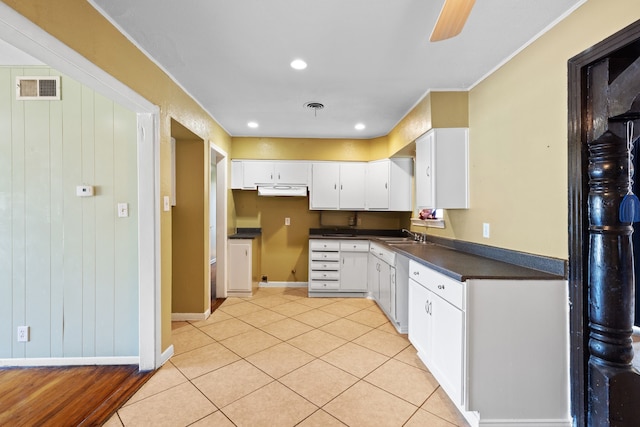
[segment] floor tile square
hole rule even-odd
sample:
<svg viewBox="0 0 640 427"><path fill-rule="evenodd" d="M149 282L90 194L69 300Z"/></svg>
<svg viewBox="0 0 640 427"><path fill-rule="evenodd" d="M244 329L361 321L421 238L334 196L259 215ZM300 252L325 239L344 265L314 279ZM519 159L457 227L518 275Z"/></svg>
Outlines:
<svg viewBox="0 0 640 427"><path fill-rule="evenodd" d="M216 407L189 382L187 382L120 409L118 413L125 426L167 426L188 425L216 411Z"/></svg>
<svg viewBox="0 0 640 427"><path fill-rule="evenodd" d="M332 298L315 297L313 298L306 298L297 300L298 303L314 308L317 308L340 301L338 299Z"/></svg>
<svg viewBox="0 0 640 427"><path fill-rule="evenodd" d="M339 347L348 341L320 330L313 330L298 336L287 341L290 344L314 356L319 357Z"/></svg>
<svg viewBox="0 0 640 427"><path fill-rule="evenodd" d="M402 362L391 359L382 365L365 377L364 380L417 406L422 405L433 392L438 388L439 384L429 372L413 367Z"/></svg>
<svg viewBox="0 0 640 427"><path fill-rule="evenodd" d="M303 304L301 304L295 301L288 301L290 302L270 308L271 310L276 312L285 316L291 317L308 311L313 310L313 308Z"/></svg>
<svg viewBox="0 0 640 427"><path fill-rule="evenodd" d="M354 427L375 425L380 426L402 426L416 411L417 407L393 395L362 381L357 383L323 407L324 410L349 426Z"/></svg>
<svg viewBox="0 0 640 427"><path fill-rule="evenodd" d="M178 355L192 350L201 347L208 345L215 342L215 340L198 329L191 326L189 330L172 335L172 338L174 350L174 355Z"/></svg>
<svg viewBox="0 0 640 427"><path fill-rule="evenodd" d="M313 327L293 319L287 318L282 320L272 323L262 327L261 330L275 336L280 339L285 341L309 331L313 329Z"/></svg>
<svg viewBox="0 0 640 427"><path fill-rule="evenodd" d="M172 356L171 361L187 378L192 379L209 372L236 361L240 359L238 355L230 351L219 343L214 343L173 357Z"/></svg>
<svg viewBox="0 0 640 427"><path fill-rule="evenodd" d="M403 427L422 427L426 426L433 427L456 427L456 424L451 423L439 417L424 410L419 409L409 420Z"/></svg>
<svg viewBox="0 0 640 427"><path fill-rule="evenodd" d="M343 301L337 302L319 307L319 310L329 313L333 314L340 317L344 317L359 311L362 309Z"/></svg>
<svg viewBox="0 0 640 427"><path fill-rule="evenodd" d="M440 386L427 400L421 407L423 409L451 423L461 427L468 427L469 425L445 392Z"/></svg>
<svg viewBox="0 0 640 427"><path fill-rule="evenodd" d="M272 382L273 378L263 372L251 364L242 359L214 371L199 377L192 381L195 386L210 400L219 408L223 407Z"/></svg>
<svg viewBox="0 0 640 427"><path fill-rule="evenodd" d="M281 343L274 346L248 356L246 360L271 376L276 379L312 361L314 357L307 353L287 343Z"/></svg>
<svg viewBox="0 0 640 427"><path fill-rule="evenodd" d="M197 422L190 425L190 427L235 427L233 423L220 411L218 411L202 419Z"/></svg>
<svg viewBox="0 0 640 427"><path fill-rule="evenodd" d="M200 330L218 341L226 339L239 334L256 330L255 327L237 318L230 317L229 319L201 327Z"/></svg>
<svg viewBox="0 0 640 427"><path fill-rule="evenodd" d="M418 368L422 370L428 371L428 369L417 355L417 351L413 345L409 345L409 346L399 353L393 357L394 359L410 365L414 367Z"/></svg>
<svg viewBox="0 0 640 427"><path fill-rule="evenodd" d="M346 425L335 418L321 409L319 409L299 424L298 423L297 427L346 427Z"/></svg>
<svg viewBox="0 0 640 427"><path fill-rule="evenodd" d="M375 329L355 339L354 342L370 349L381 353L387 356L392 357L399 353L410 345L408 339L398 334L391 334Z"/></svg>
<svg viewBox="0 0 640 427"><path fill-rule="evenodd" d="M273 382L221 409L233 423L239 427L262 427L285 426L294 426L317 410L317 407L278 382Z"/></svg>
<svg viewBox="0 0 640 427"><path fill-rule="evenodd" d="M191 321L190 323L194 326L198 328L222 321L227 320L233 318L232 316L220 310L215 310L207 319L198 321Z"/></svg>
<svg viewBox="0 0 640 427"><path fill-rule="evenodd" d="M317 359L282 377L279 381L288 387L318 406L322 406L337 396L345 390L357 382L358 378L321 360Z"/></svg>
<svg viewBox="0 0 640 427"><path fill-rule="evenodd" d="M315 328L317 328L336 320L341 317L316 309L308 311L291 317L309 325Z"/></svg>
<svg viewBox="0 0 640 427"><path fill-rule="evenodd" d="M234 304L226 307L224 303L218 309L234 317L236 317L253 312L258 311L263 309L263 308L250 302L239 302L241 303Z"/></svg>
<svg viewBox="0 0 640 427"><path fill-rule="evenodd" d="M231 337L219 342L223 345L240 356L245 357L275 345L281 342L279 339L260 330L254 330Z"/></svg>
<svg viewBox="0 0 640 427"><path fill-rule="evenodd" d="M389 358L379 353L353 343L348 343L326 354L321 359L360 378L362 378L374 370L388 360Z"/></svg>
<svg viewBox="0 0 640 427"><path fill-rule="evenodd" d="M237 318L255 327L259 328L266 325L287 318L283 315L268 309L262 309L264 310L257 311L250 313L238 316Z"/></svg>
<svg viewBox="0 0 640 427"><path fill-rule="evenodd" d="M251 301L252 303L260 306L264 308L271 308L283 304L291 302L289 299L284 298L280 295L270 295L263 298L259 298Z"/></svg>
<svg viewBox="0 0 640 427"><path fill-rule="evenodd" d="M372 330L371 327L343 318L342 318L327 324L319 328L319 329L337 336L346 340L350 341Z"/></svg>
<svg viewBox="0 0 640 427"><path fill-rule="evenodd" d="M382 325L388 321L387 317L376 307L376 310L367 309L359 311L348 316L347 317L348 319L364 324L373 328L376 328Z"/></svg>
<svg viewBox="0 0 640 427"><path fill-rule="evenodd" d="M171 361L167 361L161 368L157 370L151 378L122 406L126 406L171 388L188 381L188 380L175 366Z"/></svg>

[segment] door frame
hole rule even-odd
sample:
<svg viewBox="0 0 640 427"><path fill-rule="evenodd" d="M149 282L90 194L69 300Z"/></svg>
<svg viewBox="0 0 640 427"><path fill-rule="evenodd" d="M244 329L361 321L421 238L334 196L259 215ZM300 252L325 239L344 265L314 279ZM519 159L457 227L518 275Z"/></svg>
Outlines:
<svg viewBox="0 0 640 427"><path fill-rule="evenodd" d="M72 49L5 4L0 2L0 38L8 43L92 89L137 114L138 198L138 256L139 280L139 370L155 370L163 363L161 351L160 268L160 230L159 203L160 197L159 108Z"/></svg>
<svg viewBox="0 0 640 427"><path fill-rule="evenodd" d="M588 415L592 405L589 388L589 357L590 314L589 295L590 291L589 274L589 173L588 175L590 158L587 142L587 119L584 109L586 104L587 88L584 76L585 68L640 38L640 21L634 23L572 58L568 62L568 173L569 195L569 278L570 316L570 375L571 409L574 425L583 426L589 422ZM617 405L613 396L611 396L610 407ZM609 266L616 269L620 266ZM607 300L603 305L610 304Z"/></svg>

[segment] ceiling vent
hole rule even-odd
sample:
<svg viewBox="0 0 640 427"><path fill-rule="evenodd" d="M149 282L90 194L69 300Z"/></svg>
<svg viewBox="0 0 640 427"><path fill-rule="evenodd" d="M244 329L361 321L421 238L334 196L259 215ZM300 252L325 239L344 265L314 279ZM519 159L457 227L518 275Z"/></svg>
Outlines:
<svg viewBox="0 0 640 427"><path fill-rule="evenodd" d="M16 78L16 100L60 100L60 76L20 76Z"/></svg>

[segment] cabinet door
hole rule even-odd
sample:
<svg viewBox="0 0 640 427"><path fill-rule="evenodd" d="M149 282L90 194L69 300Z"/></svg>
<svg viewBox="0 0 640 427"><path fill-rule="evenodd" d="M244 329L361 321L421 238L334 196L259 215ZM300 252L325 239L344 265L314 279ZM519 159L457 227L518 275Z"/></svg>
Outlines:
<svg viewBox="0 0 640 427"><path fill-rule="evenodd" d="M243 188L256 188L258 184L274 184L274 163L267 161L257 161L245 160L243 163Z"/></svg>
<svg viewBox="0 0 640 427"><path fill-rule="evenodd" d="M280 161L278 162L274 162L274 181L279 184L302 185L308 185L309 163L305 162L294 162Z"/></svg>
<svg viewBox="0 0 640 427"><path fill-rule="evenodd" d="M416 178L415 182L416 190L416 204L418 208L435 208L434 203L433 172L433 164L434 132L430 132L416 140L416 169L415 174Z"/></svg>
<svg viewBox="0 0 640 427"><path fill-rule="evenodd" d="M391 272L392 270L388 264L384 262L380 261L379 274L379 291L378 302L379 304L387 314L391 315ZM393 270L395 274L395 269L393 269Z"/></svg>
<svg viewBox="0 0 640 427"><path fill-rule="evenodd" d="M371 254L368 254L368 271L367 275L368 283L368 289L372 297L376 300L379 296L379 266L380 262L378 258Z"/></svg>
<svg viewBox="0 0 640 427"><path fill-rule="evenodd" d="M228 247L229 266L228 273L228 290L231 292L252 292L252 249L252 242L249 240L239 239L229 240Z"/></svg>
<svg viewBox="0 0 640 427"><path fill-rule="evenodd" d="M310 191L310 209L338 209L339 205L339 191L338 187L339 179L339 163L325 162L327 163L312 163L312 179Z"/></svg>
<svg viewBox="0 0 640 427"><path fill-rule="evenodd" d="M453 401L459 405L463 404L462 384L463 362L464 313L460 310L436 295L432 293L431 298L432 303L431 314L432 320L431 341L429 345L434 349L431 354L432 362L432 367L430 367L437 379Z"/></svg>
<svg viewBox="0 0 640 427"><path fill-rule="evenodd" d="M430 314L432 307L432 298L433 294L414 280L410 279L408 292L409 296L408 307L408 338L417 350L420 357L425 364L429 364L431 354L432 346L430 342L431 326L431 318Z"/></svg>
<svg viewBox="0 0 640 427"><path fill-rule="evenodd" d="M367 292L367 278L365 272L367 271L368 259L368 253L356 252L341 252L340 269L340 289L346 291L352 291Z"/></svg>
<svg viewBox="0 0 640 427"><path fill-rule="evenodd" d="M340 164L340 186L339 209L365 209L365 189L366 163L362 162L346 162Z"/></svg>
<svg viewBox="0 0 640 427"><path fill-rule="evenodd" d="M389 172L390 160L380 160L382 161L368 162L367 167L366 192L367 199L366 204L368 209L389 209Z"/></svg>

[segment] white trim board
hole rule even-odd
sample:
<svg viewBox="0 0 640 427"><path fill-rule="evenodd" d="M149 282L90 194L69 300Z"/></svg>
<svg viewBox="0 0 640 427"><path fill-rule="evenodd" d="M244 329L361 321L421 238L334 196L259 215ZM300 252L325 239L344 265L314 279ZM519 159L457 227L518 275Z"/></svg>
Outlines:
<svg viewBox="0 0 640 427"><path fill-rule="evenodd" d="M26 358L0 359L0 367L25 367L48 366L81 366L104 365L130 365L139 364L139 358L134 356L126 356L122 357L84 357L50 358Z"/></svg>

